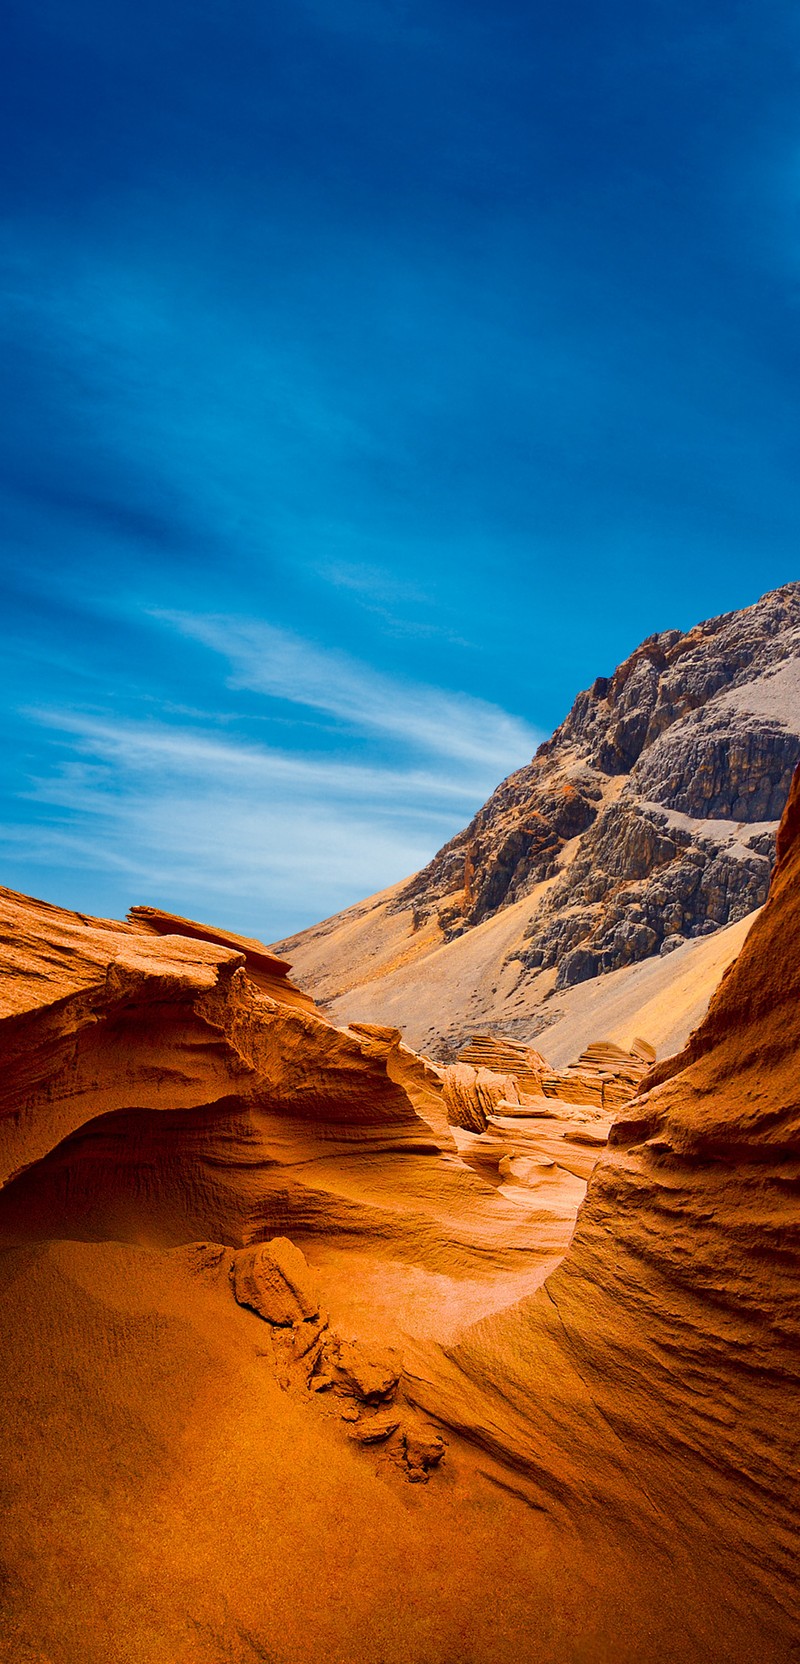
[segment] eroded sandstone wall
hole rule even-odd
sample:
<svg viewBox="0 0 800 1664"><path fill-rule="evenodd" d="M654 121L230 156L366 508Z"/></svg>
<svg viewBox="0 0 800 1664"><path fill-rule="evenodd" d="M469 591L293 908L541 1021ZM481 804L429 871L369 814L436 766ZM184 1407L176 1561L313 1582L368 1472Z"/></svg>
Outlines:
<svg viewBox="0 0 800 1664"><path fill-rule="evenodd" d="M652 1071L650 1088L621 1114L590 1182L567 1258L534 1297L476 1326L449 1352L446 1367L419 1362L418 1397L487 1449L502 1453L541 1504L574 1519L584 1511L607 1521L614 1532L642 1534L669 1556L680 1542L696 1541L710 1571L718 1553L765 1613L779 1613L790 1634L799 1634L797 1474L800 1445L800 1329L797 1306L800 1252L800 770L783 820L770 899L683 1054Z"/></svg>

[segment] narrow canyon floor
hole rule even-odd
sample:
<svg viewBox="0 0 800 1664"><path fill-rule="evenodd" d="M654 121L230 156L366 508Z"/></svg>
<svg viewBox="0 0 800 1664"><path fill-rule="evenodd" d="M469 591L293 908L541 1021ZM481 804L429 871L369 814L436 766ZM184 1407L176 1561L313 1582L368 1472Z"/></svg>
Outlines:
<svg viewBox="0 0 800 1664"><path fill-rule="evenodd" d="M779 1625L754 1612L720 1546L709 1544L701 1559L678 1525L656 1549L618 1517L597 1521L554 1515L522 1493L513 1473L447 1428L445 1458L426 1484L413 1485L379 1448L359 1447L322 1395L277 1373L264 1322L193 1272L188 1254L110 1243L62 1242L6 1251L2 1260L4 1480L4 1659L59 1664L206 1664L323 1659L334 1664L430 1664L499 1660L577 1661L788 1658Z"/></svg>

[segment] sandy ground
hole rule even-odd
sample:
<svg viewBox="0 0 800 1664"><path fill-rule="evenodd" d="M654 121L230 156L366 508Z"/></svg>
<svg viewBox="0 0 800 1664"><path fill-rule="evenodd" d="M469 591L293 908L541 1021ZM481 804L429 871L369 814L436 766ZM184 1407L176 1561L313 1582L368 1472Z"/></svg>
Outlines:
<svg viewBox="0 0 800 1664"><path fill-rule="evenodd" d="M116 1244L65 1243L5 1252L0 1269L5 1359L2 1388L5 1573L0 1658L12 1664L326 1664L636 1664L653 1657L671 1664L780 1658L769 1636L750 1627L744 1602L723 1582L711 1617L703 1597L711 1568L696 1571L676 1539L674 1556L654 1555L610 1529L588 1536L517 1499L492 1463L451 1435L444 1463L427 1486L412 1486L385 1457L352 1446L342 1423L304 1389L277 1384L265 1325L217 1288L200 1286L182 1256Z"/></svg>
<svg viewBox="0 0 800 1664"><path fill-rule="evenodd" d="M547 1016L557 1018L542 1031L536 1043L557 1068L575 1059L590 1041L601 1037L627 1047L637 1035L650 1041L661 1059L678 1051L705 1014L709 1001L723 973L736 957L756 917L756 912L710 936L686 944L663 957L656 957L582 984L547 1001Z"/></svg>
<svg viewBox="0 0 800 1664"><path fill-rule="evenodd" d="M661 1057L679 1049L704 1013L719 978L741 948L755 914L705 938L690 942L667 955L650 959L553 995L551 972L518 985L518 965L508 965L498 977L497 964L517 939L532 904L529 897L415 964L354 989L332 1002L329 1009L334 1021L356 1020L396 1024L414 1049L436 1048L437 1037L457 1025L466 1009L474 1031L496 1030L531 1040L556 1067L575 1059L588 1044L602 1037L626 1046L636 1034L648 1039Z"/></svg>

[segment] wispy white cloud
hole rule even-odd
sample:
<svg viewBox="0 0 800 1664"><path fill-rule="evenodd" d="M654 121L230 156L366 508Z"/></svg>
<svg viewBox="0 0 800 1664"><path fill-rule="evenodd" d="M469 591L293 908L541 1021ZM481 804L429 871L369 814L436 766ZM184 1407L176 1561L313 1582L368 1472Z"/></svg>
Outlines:
<svg viewBox="0 0 800 1664"><path fill-rule="evenodd" d="M324 822L306 810L271 812L263 803L236 801L219 790L197 790L188 798L164 788L144 796L130 788L76 803L75 811L30 829L0 825L0 848L32 877L24 888L42 893L34 875L44 869L72 875L74 896L82 889L81 874L91 873L102 892L104 876L126 900L110 909L117 916L134 901L159 905L273 941L387 885L389 875L406 876L425 858L426 846L417 829L378 823L359 825L342 810L327 810Z"/></svg>
<svg viewBox="0 0 800 1664"><path fill-rule="evenodd" d="M357 560L332 559L316 563L315 569L320 576L335 587L340 588L387 607L396 603L412 604L418 607L430 607L431 599L420 586L397 578L380 566Z"/></svg>
<svg viewBox="0 0 800 1664"><path fill-rule="evenodd" d="M385 567L360 560L333 558L312 563L312 569L317 577L334 588L345 592L364 611L379 621L382 632L393 637L422 639L447 643L463 648L471 646L464 636L453 629L433 596L404 576L400 579Z"/></svg>
<svg viewBox="0 0 800 1664"><path fill-rule="evenodd" d="M129 899L169 905L273 940L400 879L419 867L466 819L481 797L481 775L474 765L385 767L273 749L195 725L124 719L67 709L39 709L24 713L48 733L56 755L55 766L30 781L26 794L36 806L35 820L23 829L0 825L0 843L18 869L102 873Z"/></svg>
<svg viewBox="0 0 800 1664"><path fill-rule="evenodd" d="M23 793L33 810L23 835L12 825L0 828L0 841L16 871L106 874L108 895L154 902L275 940L412 873L463 825L504 772L527 759L538 737L517 720L482 701L396 680L266 623L171 613L156 615L173 629L204 643L224 658L232 686L262 694L271 734L277 700L324 715L326 731L276 706L287 747L254 740L252 717L244 732L231 712L216 722L188 706L172 705L146 718L62 705L30 707L21 714L48 738ZM317 753L300 748L316 736Z"/></svg>
<svg viewBox="0 0 800 1664"><path fill-rule="evenodd" d="M32 708L23 713L42 726L71 737L77 751L88 758L123 768L126 773L169 772L176 777L216 780L222 785L246 783L250 790L283 790L367 804L388 800L394 807L406 798L419 805L422 801L463 805L474 797L476 777L410 768L402 769L356 764L329 758L292 753L230 739L206 730L83 714L72 709ZM72 765L71 780L79 769L82 789L89 785L92 764ZM55 789L52 779L31 788L34 794L43 789L50 795Z"/></svg>
<svg viewBox="0 0 800 1664"><path fill-rule="evenodd" d="M494 769L497 777L528 760L542 736L518 718L479 698L391 678L339 652L326 649L264 621L161 610L153 615L227 658L232 669L231 686L259 692L321 711L361 732L376 731L428 753Z"/></svg>

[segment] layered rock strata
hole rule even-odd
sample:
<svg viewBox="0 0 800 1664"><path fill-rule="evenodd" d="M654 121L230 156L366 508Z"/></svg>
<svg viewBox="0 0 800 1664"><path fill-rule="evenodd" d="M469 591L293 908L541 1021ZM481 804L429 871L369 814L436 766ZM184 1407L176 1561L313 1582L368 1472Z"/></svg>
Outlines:
<svg viewBox="0 0 800 1664"><path fill-rule="evenodd" d="M149 1224L154 1238L184 1240L192 1236L245 1241L294 1205L288 1178L325 1152L439 1152L434 1132L417 1115L407 1091L389 1077L385 1046L335 1028L297 999L286 980L287 1002L261 992L246 973L244 952L183 935L153 937L132 927L84 919L4 891L0 900L4 960L0 1032L4 1063L0 1097L0 1159L3 1229L40 1235L39 1208L50 1228L60 1205L66 1234L124 1236ZM314 1214L314 1194L298 1180L293 1193L299 1214ZM125 1226L135 1198L136 1223Z"/></svg>
<svg viewBox="0 0 800 1664"><path fill-rule="evenodd" d="M289 963L271 953L259 941L147 906L136 906L129 910L128 921L140 933L164 937L178 936L212 943L241 954L248 979L260 992L281 1003L306 1010L316 1010L314 1000L291 980Z"/></svg>
<svg viewBox="0 0 800 1664"><path fill-rule="evenodd" d="M545 1059L536 1049L519 1044L503 1036L492 1034L479 1034L471 1036L467 1044L461 1047L457 1055L457 1061L479 1067L485 1067L496 1073L514 1075L523 1090L539 1090L542 1072L547 1066Z"/></svg>
<svg viewBox="0 0 800 1664"><path fill-rule="evenodd" d="M447 1274L496 1276L513 1269L533 1277L563 1246L568 1228L560 1201L532 1239L519 1208L508 1204L456 1156L439 1069L404 1046L397 1030L369 1027L338 1029L315 1010L258 943L233 946L201 938L199 926L170 918L173 935L149 928L84 918L6 891L0 893L0 1181L0 1241L18 1242L56 1236L175 1244L203 1239L238 1246L274 1237L391 1244L393 1254ZM251 968L269 976L276 998L252 981Z"/></svg>
<svg viewBox="0 0 800 1664"><path fill-rule="evenodd" d="M553 1195L556 1184L563 1192L564 1205L577 1208L583 1189L607 1140L614 1113L636 1096L654 1060L653 1048L639 1039L636 1052L628 1052L608 1042L596 1042L567 1070L554 1071L532 1049L514 1048L492 1036L475 1036L464 1049L459 1061L442 1069L443 1101L462 1158L479 1171L497 1173L505 1194L516 1197L520 1189ZM470 1064L467 1057L513 1063L516 1052L520 1072L501 1074L482 1063Z"/></svg>

